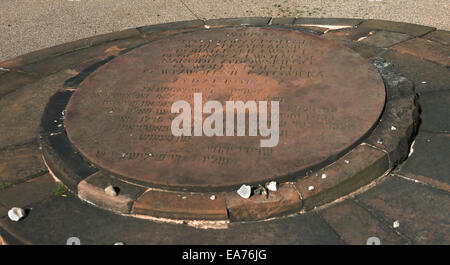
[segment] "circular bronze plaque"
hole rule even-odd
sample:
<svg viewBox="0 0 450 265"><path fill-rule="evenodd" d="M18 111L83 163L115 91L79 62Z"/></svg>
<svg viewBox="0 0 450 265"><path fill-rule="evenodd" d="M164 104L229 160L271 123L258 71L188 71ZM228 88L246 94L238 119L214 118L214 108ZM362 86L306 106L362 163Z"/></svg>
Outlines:
<svg viewBox="0 0 450 265"><path fill-rule="evenodd" d="M271 179L289 176L330 159L350 147L368 132L377 121L384 107L385 93L383 82L374 67L354 52L335 43L309 34L287 29L259 28L230 28L205 30L177 35L152 42L110 61L88 77L72 96L67 107L65 125L69 139L88 160L100 167L125 177L155 185L177 188L223 188L248 183L261 183ZM190 121L183 125L191 125L192 136L174 136L171 129L172 123L181 114L172 112L172 105L178 101L185 101L191 107L183 112ZM207 123L216 129L216 135L207 136L200 126L212 118L205 108L208 101L216 101L216 123ZM227 115L238 121L238 113L244 113L245 125L243 136L235 136L240 130L235 122L227 123ZM241 101L250 109L241 109L235 114L227 103ZM272 138L273 147L261 147L262 140ZM272 125L274 129L269 136L259 129ZM201 94L201 101L194 102L194 93ZM279 131L275 130L275 118L279 116ZM257 117L256 122L249 125L250 117ZM267 104L267 113L261 112L263 104ZM279 115L272 107L279 103ZM259 119L267 116L267 122Z"/></svg>

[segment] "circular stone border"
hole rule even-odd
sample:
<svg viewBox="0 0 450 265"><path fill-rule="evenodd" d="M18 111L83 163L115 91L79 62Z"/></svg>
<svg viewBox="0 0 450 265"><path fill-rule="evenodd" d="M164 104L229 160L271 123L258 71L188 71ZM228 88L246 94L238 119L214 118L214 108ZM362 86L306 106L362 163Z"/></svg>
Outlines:
<svg viewBox="0 0 450 265"><path fill-rule="evenodd" d="M373 61L385 83L386 93L386 103L380 120L372 131L349 151L330 164L322 168L310 170L307 174L292 181L280 183L277 192L269 192L268 196L255 194L248 199L241 198L235 191L221 192L201 192L171 191L131 182L97 168L86 160L74 147L68 139L63 125L65 108L70 98L79 84L92 72L115 57L110 56L86 68L74 77L66 80L63 88L51 97L42 117L39 135L39 141L45 162L51 174L61 181L80 198L102 208L122 214L182 220L213 220L238 221L261 220L311 210L319 206L329 203L362 187L390 171L408 156L409 147L419 123L419 109L416 99L413 83L395 73L391 64L379 58ZM312 27L296 28L290 27L290 21L276 26L270 18L243 18L241 19L221 19L203 22L199 20L153 25L137 29L152 40L178 33L213 27L252 26L280 27L285 26L291 29L319 35L323 33ZM114 187L118 196L107 195L104 189L109 186ZM119 56L132 49L120 51Z"/></svg>

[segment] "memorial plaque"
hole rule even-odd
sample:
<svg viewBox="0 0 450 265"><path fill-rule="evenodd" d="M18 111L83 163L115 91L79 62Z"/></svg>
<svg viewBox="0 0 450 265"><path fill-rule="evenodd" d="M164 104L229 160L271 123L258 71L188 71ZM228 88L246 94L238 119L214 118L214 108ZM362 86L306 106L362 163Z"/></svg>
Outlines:
<svg viewBox="0 0 450 265"><path fill-rule="evenodd" d="M112 60L90 75L79 87L71 98L66 110L65 125L69 139L84 157L97 166L129 179L169 188L196 189L222 189L247 183L262 183L270 180L293 175L330 159L349 148L365 135L376 123L383 109L385 98L385 90L382 79L371 64L354 52L334 42L294 30L252 27L248 28L228 28L204 30L176 35L152 42ZM275 102L279 102L279 139L274 147L261 147L261 141L271 137L261 135L258 129L256 136L250 136L249 117L254 114L261 118L261 102L267 102L267 127L271 126L271 107ZM257 102L259 112L255 114L250 110L245 113L245 132L243 136L236 136L238 130L231 128L235 136L226 136L227 101ZM216 101L222 104L223 135L208 136L200 129L201 136L194 136L195 124L204 124L210 114L203 109L207 101ZM192 136L174 136L171 129L172 122L180 114L171 112L173 103L185 100L191 107L191 126ZM201 94L201 104L194 100L194 93ZM194 111L203 110L202 116L195 116ZM258 119L257 128L262 126Z"/></svg>

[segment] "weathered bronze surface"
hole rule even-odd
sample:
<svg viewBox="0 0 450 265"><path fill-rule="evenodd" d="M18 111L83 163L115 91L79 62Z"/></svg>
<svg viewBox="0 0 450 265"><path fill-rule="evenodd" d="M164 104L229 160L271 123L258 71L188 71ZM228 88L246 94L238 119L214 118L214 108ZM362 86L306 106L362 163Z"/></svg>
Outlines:
<svg viewBox="0 0 450 265"><path fill-rule="evenodd" d="M125 177L152 184L180 188L221 188L247 183L256 183L294 174L324 161L345 150L364 136L377 121L384 107L385 93L383 82L374 67L356 53L331 41L293 30L256 28L213 29L177 35L147 44L111 61L89 76L80 86L70 100L66 110L65 126L70 140L87 159L98 166ZM203 103L209 100L217 100L225 106L225 101L276 101L280 103L280 143L274 148L260 148L260 140L267 137L251 136L208 136L174 137L171 131L171 122L178 114L171 114L171 106L175 101L184 100L190 103L193 111L193 93L203 93Z"/></svg>

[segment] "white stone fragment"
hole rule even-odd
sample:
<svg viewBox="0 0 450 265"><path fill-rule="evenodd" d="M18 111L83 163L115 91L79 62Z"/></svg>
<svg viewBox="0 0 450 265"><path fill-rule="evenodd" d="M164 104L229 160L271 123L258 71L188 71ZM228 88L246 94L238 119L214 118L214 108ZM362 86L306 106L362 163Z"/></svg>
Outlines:
<svg viewBox="0 0 450 265"><path fill-rule="evenodd" d="M122 242L117 242L115 243L113 244L115 245L126 245Z"/></svg>
<svg viewBox="0 0 450 265"><path fill-rule="evenodd" d="M16 207L14 207L8 211L8 217L13 221L18 221L25 217L26 214L24 209Z"/></svg>
<svg viewBox="0 0 450 265"><path fill-rule="evenodd" d="M203 26L207 29L210 29L211 26L209 25L205 25Z"/></svg>
<svg viewBox="0 0 450 265"><path fill-rule="evenodd" d="M322 173L321 177L322 179L326 179L327 177L328 176L324 173Z"/></svg>
<svg viewBox="0 0 450 265"><path fill-rule="evenodd" d="M400 225L399 221L397 219L395 222L394 220L393 227L394 228L398 228Z"/></svg>
<svg viewBox="0 0 450 265"><path fill-rule="evenodd" d="M246 199L250 197L251 195L251 186L247 185L246 186L245 184L241 186L237 191L238 195L242 196L241 197Z"/></svg>
<svg viewBox="0 0 450 265"><path fill-rule="evenodd" d="M216 198L216 196L215 195L211 195L210 198L211 200L215 200Z"/></svg>
<svg viewBox="0 0 450 265"><path fill-rule="evenodd" d="M109 186L105 188L105 193L110 196L114 197L118 195L116 191L112 185L109 185Z"/></svg>
<svg viewBox="0 0 450 265"><path fill-rule="evenodd" d="M267 188L271 191L277 191L278 187L278 183L275 181L271 181L267 186Z"/></svg>
<svg viewBox="0 0 450 265"><path fill-rule="evenodd" d="M394 131L398 129L394 126L391 126L391 130Z"/></svg>
<svg viewBox="0 0 450 265"><path fill-rule="evenodd" d="M345 164L349 164L349 160L344 160Z"/></svg>
<svg viewBox="0 0 450 265"><path fill-rule="evenodd" d="M308 189L310 191L314 190L314 186L309 186Z"/></svg>

